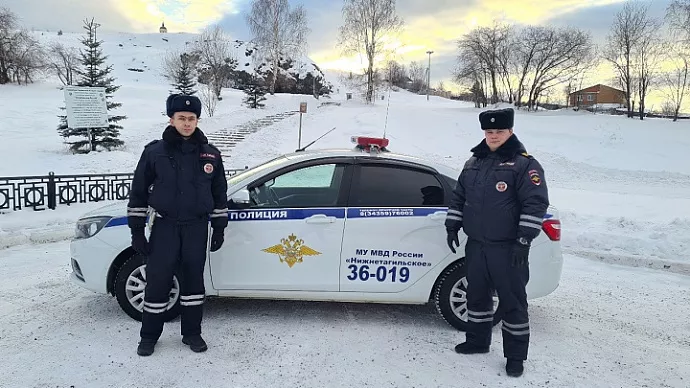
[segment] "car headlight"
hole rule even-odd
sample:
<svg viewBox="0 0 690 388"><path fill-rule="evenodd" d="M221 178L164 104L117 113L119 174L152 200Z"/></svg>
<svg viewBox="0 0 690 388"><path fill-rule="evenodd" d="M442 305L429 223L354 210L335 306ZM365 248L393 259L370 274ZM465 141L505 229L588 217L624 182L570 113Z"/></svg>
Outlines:
<svg viewBox="0 0 690 388"><path fill-rule="evenodd" d="M76 224L75 233L75 239L84 239L92 237L96 234L110 221L112 217L108 216L100 216L96 217L90 217L79 219Z"/></svg>

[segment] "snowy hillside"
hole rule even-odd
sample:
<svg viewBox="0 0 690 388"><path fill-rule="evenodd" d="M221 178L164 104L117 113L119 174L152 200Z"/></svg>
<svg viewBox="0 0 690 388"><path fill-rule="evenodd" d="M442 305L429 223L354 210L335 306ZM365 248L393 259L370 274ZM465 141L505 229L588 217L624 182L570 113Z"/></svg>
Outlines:
<svg viewBox="0 0 690 388"><path fill-rule="evenodd" d="M6 85L0 86L0 104L9 120L0 149L3 155L25 155L29 149L34 156L19 164L0 164L0 176L33 175L45 175L51 170L57 174L122 172L131 170L144 145L153 139L158 138L167 123L165 112L165 100L172 88L160 72L166 52L174 50L183 50L191 45L196 38L195 34L155 34L99 33L97 38L103 41L103 53L109 56L105 63L113 65L115 82L122 87L115 93L114 100L124 105L111 113L124 114L128 117L122 122L121 139L125 141L125 146L117 151L76 156L69 153L56 129L59 122L58 115L65 113L59 109L64 105L64 95L57 77L52 77L45 81L27 86ZM246 122L269 114L298 110L300 101L310 101L312 106L319 102L310 96L277 94L273 96L267 95L266 108L259 110L248 109L241 103L246 94L238 90L225 89L212 119L203 111L200 126L206 133L231 128ZM81 34L38 33L34 35L46 46L53 42L62 42L65 46L80 48ZM233 47L240 68L250 70L251 66L245 55L250 46L236 42ZM296 71L320 73L305 59Z"/></svg>

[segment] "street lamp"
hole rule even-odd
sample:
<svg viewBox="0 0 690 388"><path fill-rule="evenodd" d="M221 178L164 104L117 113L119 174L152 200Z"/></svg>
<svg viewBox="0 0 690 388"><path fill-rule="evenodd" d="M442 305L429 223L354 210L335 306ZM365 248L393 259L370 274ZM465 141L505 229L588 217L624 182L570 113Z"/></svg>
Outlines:
<svg viewBox="0 0 690 388"><path fill-rule="evenodd" d="M429 100L430 84L430 72L431 54L434 52L430 50L426 52L428 54L429 58L427 74L427 101Z"/></svg>

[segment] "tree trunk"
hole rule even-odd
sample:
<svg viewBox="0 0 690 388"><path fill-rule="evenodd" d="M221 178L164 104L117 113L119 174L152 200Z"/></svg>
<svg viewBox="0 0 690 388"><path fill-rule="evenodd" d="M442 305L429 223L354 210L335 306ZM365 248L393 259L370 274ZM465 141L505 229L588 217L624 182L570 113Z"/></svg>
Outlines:
<svg viewBox="0 0 690 388"><path fill-rule="evenodd" d="M642 98L639 105L639 112L640 120L643 120L644 118L644 112L645 106L644 101Z"/></svg>
<svg viewBox="0 0 690 388"><path fill-rule="evenodd" d="M498 95L496 75L496 72L493 68L491 71L492 87L493 88L492 95L492 104L494 104L498 102Z"/></svg>
<svg viewBox="0 0 690 388"><path fill-rule="evenodd" d="M373 100L373 81L374 83L373 76L373 60L369 60L369 62L367 74L367 86L366 101L368 102L372 102Z"/></svg>
<svg viewBox="0 0 690 388"><path fill-rule="evenodd" d="M278 59L274 56L273 63L273 75L269 90L270 94L273 95L275 94L275 87L277 79L278 71Z"/></svg>

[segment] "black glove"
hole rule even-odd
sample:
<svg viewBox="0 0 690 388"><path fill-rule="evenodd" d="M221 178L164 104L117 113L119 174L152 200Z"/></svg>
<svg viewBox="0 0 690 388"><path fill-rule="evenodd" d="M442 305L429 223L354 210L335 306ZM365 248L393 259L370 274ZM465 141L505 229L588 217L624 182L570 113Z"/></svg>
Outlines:
<svg viewBox="0 0 690 388"><path fill-rule="evenodd" d="M224 240L224 231L222 230L216 230L214 229L211 237L210 252L214 252L220 249L223 244Z"/></svg>
<svg viewBox="0 0 690 388"><path fill-rule="evenodd" d="M143 228L139 229L133 229L131 238L132 244L133 249L138 253L145 256L148 256L150 252L149 244L145 236L144 229Z"/></svg>
<svg viewBox="0 0 690 388"><path fill-rule="evenodd" d="M529 243L526 244L516 241L513 247L512 254L512 267L521 267L527 265L530 247Z"/></svg>
<svg viewBox="0 0 690 388"><path fill-rule="evenodd" d="M455 255L456 251L455 247L459 247L459 243L458 232L457 230L447 229L447 244L451 251L452 251Z"/></svg>

